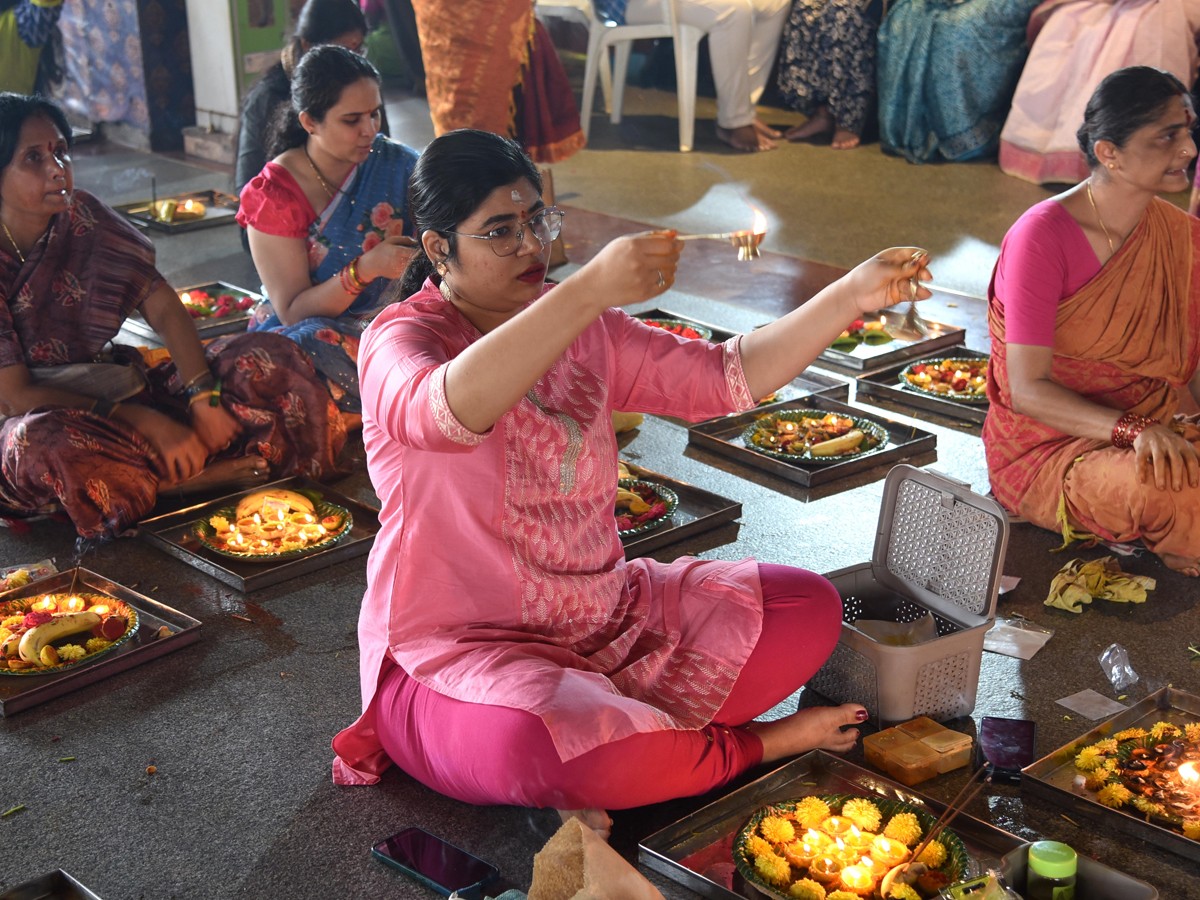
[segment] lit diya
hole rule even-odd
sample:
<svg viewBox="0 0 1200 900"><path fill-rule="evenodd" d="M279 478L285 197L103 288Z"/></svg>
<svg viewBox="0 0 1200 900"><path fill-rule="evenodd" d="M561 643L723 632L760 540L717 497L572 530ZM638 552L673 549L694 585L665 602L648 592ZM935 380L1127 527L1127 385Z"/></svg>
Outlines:
<svg viewBox="0 0 1200 900"><path fill-rule="evenodd" d="M114 648L132 636L138 626L138 612L122 602L101 594L70 592L46 594L36 598L23 598L0 603L0 675L34 675L50 673L91 659Z"/></svg>
<svg viewBox="0 0 1200 900"><path fill-rule="evenodd" d="M317 502L295 491L267 488L244 497L235 508L221 508L212 515L195 523L193 527L197 537L204 545L220 554L249 561L274 559L301 555L329 547L348 534L352 525L352 516L346 508L325 501Z"/></svg>
<svg viewBox="0 0 1200 900"><path fill-rule="evenodd" d="M718 233L681 235L677 239L682 241L697 240L728 240L737 251L737 257L739 261L748 261L760 257L760 247L767 229L767 221L765 216L760 210L754 209L754 223L752 228Z"/></svg>

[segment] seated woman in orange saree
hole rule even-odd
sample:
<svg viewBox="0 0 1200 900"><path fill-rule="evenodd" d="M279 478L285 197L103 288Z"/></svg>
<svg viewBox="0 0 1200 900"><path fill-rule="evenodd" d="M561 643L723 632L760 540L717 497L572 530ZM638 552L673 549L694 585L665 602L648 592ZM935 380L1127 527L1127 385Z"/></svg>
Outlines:
<svg viewBox="0 0 1200 900"><path fill-rule="evenodd" d="M1197 152L1190 133L1195 117L1185 87L1172 75L1147 67L1130 67L1106 77L1090 99L1078 139L1093 172L1087 181L1030 209L1007 234L990 288L989 321L992 340L988 415L983 432L993 493L1007 509L1042 527L1061 531L1067 540L1090 537L1119 542L1141 540L1172 569L1200 576L1200 430L1193 417L1177 415L1183 405L1200 397L1200 221L1155 195L1188 187L1187 169Z"/></svg>
<svg viewBox="0 0 1200 900"><path fill-rule="evenodd" d="M548 164L565 160L585 145L573 92L548 33L535 17L533 0L413 0L425 71L426 89L436 135L461 128L476 128L515 139L535 162Z"/></svg>

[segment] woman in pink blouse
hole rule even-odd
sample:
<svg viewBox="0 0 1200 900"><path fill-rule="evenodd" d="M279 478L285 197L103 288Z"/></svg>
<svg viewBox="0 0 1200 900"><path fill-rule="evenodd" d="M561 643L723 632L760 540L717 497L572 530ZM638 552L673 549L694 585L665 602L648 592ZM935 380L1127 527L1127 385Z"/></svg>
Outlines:
<svg viewBox="0 0 1200 900"><path fill-rule="evenodd" d="M609 413L620 408L699 419L751 408L756 400L794 378L859 314L904 300L928 272L911 248L883 251L777 322L722 344L690 341L645 325L617 308L659 296L672 285L681 247L671 231L619 237L559 286L544 284L548 254L564 214L543 204L539 174L513 141L465 129L437 138L421 156L411 181L411 208L422 248L399 287L407 302L390 305L364 333L359 362L368 468L382 503L382 528L372 551L359 627L363 716L335 738L335 781L372 784L392 761L430 787L466 802L551 807L607 831L606 811L705 792L753 766L819 747L841 752L853 746L867 711L857 704L805 709L773 723L751 721L798 689L823 664L840 634L841 604L831 584L811 572L754 562L625 560L613 517L617 450Z"/></svg>

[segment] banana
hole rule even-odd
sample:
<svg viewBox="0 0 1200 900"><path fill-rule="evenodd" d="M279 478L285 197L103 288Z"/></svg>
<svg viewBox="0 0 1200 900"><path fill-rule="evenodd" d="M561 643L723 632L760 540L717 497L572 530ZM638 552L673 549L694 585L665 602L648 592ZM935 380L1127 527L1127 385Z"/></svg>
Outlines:
<svg viewBox="0 0 1200 900"><path fill-rule="evenodd" d="M90 611L55 614L50 622L32 628L21 636L18 652L20 658L26 662L40 665L41 652L43 648L52 642L76 633L89 631L101 623L101 615Z"/></svg>
<svg viewBox="0 0 1200 900"><path fill-rule="evenodd" d="M314 505L308 497L293 491L281 490L260 491L247 496L240 501L236 509L236 518L241 519L250 517L267 509L269 518L280 518L279 511L295 510L310 513L314 513Z"/></svg>
<svg viewBox="0 0 1200 900"><path fill-rule="evenodd" d="M865 438L864 433L858 429L853 429L842 436L825 441L814 445L809 448L809 453L813 456L830 456L843 454L859 446Z"/></svg>
<svg viewBox="0 0 1200 900"><path fill-rule="evenodd" d="M619 506L623 504L628 506L631 513L640 514L648 511L651 507L645 500L635 493L626 489L618 488L616 498L615 505Z"/></svg>

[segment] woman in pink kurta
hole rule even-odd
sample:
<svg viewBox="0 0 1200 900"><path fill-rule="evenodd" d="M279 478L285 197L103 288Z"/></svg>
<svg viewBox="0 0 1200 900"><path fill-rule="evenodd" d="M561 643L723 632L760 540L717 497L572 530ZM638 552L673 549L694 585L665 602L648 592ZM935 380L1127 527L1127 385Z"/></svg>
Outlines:
<svg viewBox="0 0 1200 900"><path fill-rule="evenodd" d="M542 204L538 173L514 142L480 131L457 131L437 139L422 156L412 177L412 209L424 251L400 287L410 299L387 308L364 333L359 361L368 467L382 504L381 529L372 552L359 627L364 715L334 739L336 781L371 784L392 761L431 787L462 800L588 810L587 821L604 828L603 809L632 806L705 791L756 765L819 746L842 751L853 745L866 712L859 704L805 710L773 723L746 723L798 689L824 662L840 633L841 603L829 583L810 572L752 562L625 560L613 517L617 449L609 414L626 408L698 419L745 409L798 374L857 313L907 299L926 270L910 248L888 251L863 264L797 311L758 332L717 345L678 338L613 308L659 296L672 282L681 246L669 232L621 237L560 286L544 286L548 252L563 214Z"/></svg>

